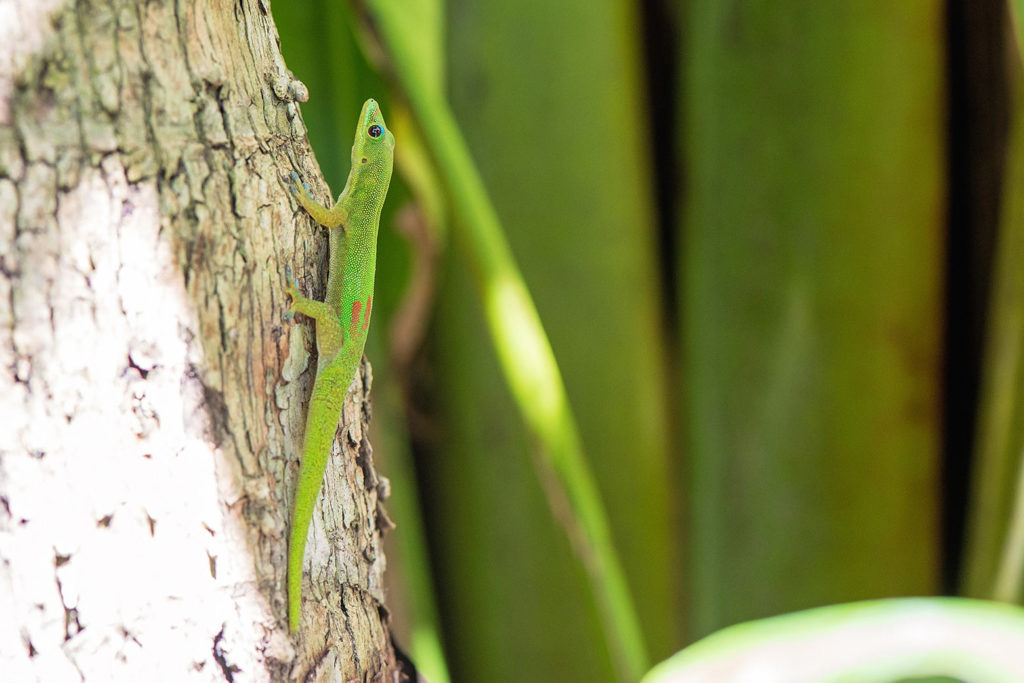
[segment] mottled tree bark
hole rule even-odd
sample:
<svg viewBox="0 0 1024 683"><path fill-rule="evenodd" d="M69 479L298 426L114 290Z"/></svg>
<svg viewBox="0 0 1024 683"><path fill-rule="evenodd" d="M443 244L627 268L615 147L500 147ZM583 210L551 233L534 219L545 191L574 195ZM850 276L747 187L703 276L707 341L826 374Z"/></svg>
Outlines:
<svg viewBox="0 0 1024 683"><path fill-rule="evenodd" d="M326 239L291 201L279 178L293 167L319 178L296 103L306 92L285 67L266 1L14 0L0 3L0 523L0 669L5 680L391 680L396 665L383 608L380 491L367 438L369 367L355 379L310 535L302 630L295 640L286 632L286 540L305 409L315 363L310 323L284 324L283 268L289 262L312 297L322 293Z"/></svg>

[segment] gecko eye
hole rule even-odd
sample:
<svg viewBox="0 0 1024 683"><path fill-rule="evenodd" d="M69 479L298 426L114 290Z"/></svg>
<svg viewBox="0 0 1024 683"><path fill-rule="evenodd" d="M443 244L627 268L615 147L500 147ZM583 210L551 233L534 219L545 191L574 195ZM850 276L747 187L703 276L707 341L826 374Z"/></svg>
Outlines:
<svg viewBox="0 0 1024 683"><path fill-rule="evenodd" d="M367 133L373 138L378 138L382 135L383 131L382 126L375 124L368 128Z"/></svg>

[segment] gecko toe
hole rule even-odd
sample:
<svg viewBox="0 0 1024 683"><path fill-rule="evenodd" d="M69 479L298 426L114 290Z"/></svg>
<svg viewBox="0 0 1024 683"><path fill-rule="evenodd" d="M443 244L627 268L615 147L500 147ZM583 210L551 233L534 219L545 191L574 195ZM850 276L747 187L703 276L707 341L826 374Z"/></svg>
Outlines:
<svg viewBox="0 0 1024 683"><path fill-rule="evenodd" d="M291 171L289 174L287 183L289 191L294 195L298 195L299 191L300 179L298 175L295 171Z"/></svg>
<svg viewBox="0 0 1024 683"><path fill-rule="evenodd" d="M303 195L310 200L314 200L309 184L300 177L295 171L291 171L289 174L288 188L292 194L298 196Z"/></svg>
<svg viewBox="0 0 1024 683"><path fill-rule="evenodd" d="M290 266L286 265L285 272L286 279L285 292L294 299L299 296L299 284L297 280L294 276Z"/></svg>

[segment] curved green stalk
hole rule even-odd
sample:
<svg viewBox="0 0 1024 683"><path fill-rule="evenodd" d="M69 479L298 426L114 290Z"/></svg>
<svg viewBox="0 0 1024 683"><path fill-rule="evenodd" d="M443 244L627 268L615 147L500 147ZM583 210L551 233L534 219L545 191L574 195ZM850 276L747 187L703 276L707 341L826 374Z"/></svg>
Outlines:
<svg viewBox="0 0 1024 683"><path fill-rule="evenodd" d="M1024 609L1001 604L960 598L908 598L870 601L825 607L739 624L717 632L688 647L650 671L641 683L688 683L756 680L760 683L882 683L910 677L949 676L976 683L1008 683L1024 680Z"/></svg>
<svg viewBox="0 0 1024 683"><path fill-rule="evenodd" d="M1018 190L1024 180L1024 97L1018 96L1015 100L1005 171L1006 175L993 269L975 449L975 461L971 505L969 510L964 589L966 595L1019 603L1024 597L1024 198ZM1019 20L1016 25L1018 40L1021 34Z"/></svg>
<svg viewBox="0 0 1024 683"><path fill-rule="evenodd" d="M612 654L622 680L636 680L648 666L648 656L634 605L610 534L608 521L592 474L584 456L578 430L570 408L561 375L535 307L512 256L498 218L453 115L437 89L428 86L415 52L415 25L399 6L384 0L367 0L364 7L372 16L376 36L383 45L448 192L455 219L454 233L470 263L484 306L488 325L506 379L527 425L539 437L546 463L552 468L571 510L570 533L586 568Z"/></svg>

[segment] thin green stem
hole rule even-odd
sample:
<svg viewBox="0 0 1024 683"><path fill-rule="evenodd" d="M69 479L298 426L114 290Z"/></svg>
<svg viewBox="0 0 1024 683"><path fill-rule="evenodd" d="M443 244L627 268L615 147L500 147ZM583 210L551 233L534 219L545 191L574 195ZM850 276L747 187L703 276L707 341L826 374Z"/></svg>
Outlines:
<svg viewBox="0 0 1024 683"><path fill-rule="evenodd" d="M455 220L453 232L467 258L484 305L487 324L505 376L526 423L539 440L546 465L550 467L561 490L553 494L568 501L570 518L568 531L585 566L614 661L623 680L637 681L650 663L636 611L611 535L607 518L593 475L584 456L578 431L555 358L537 312L508 245L498 217L452 113L442 96L419 79L410 26L399 8L384 0L367 0L374 25L448 193Z"/></svg>

